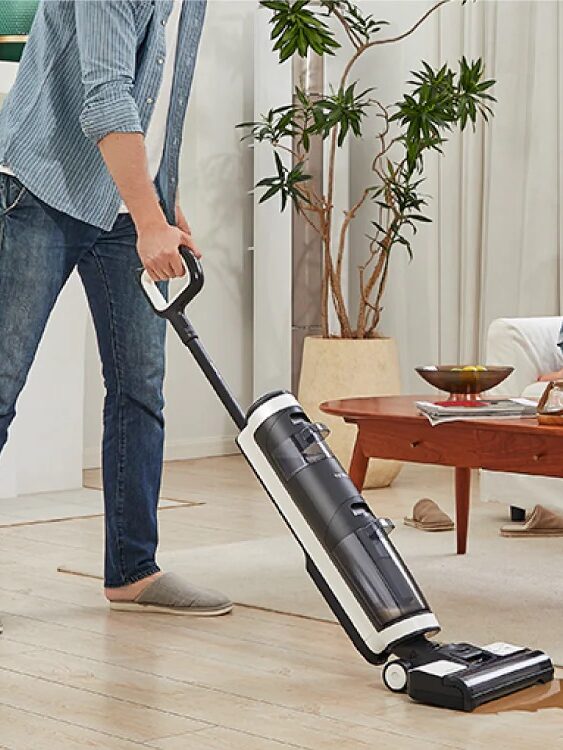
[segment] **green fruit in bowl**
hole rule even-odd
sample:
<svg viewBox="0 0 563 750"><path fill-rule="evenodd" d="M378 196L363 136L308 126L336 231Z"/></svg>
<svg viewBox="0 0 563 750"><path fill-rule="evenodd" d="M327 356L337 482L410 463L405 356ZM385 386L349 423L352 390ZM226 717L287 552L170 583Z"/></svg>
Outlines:
<svg viewBox="0 0 563 750"><path fill-rule="evenodd" d="M458 367L452 368L451 372L487 372L487 367L480 365L468 365L470 366Z"/></svg>

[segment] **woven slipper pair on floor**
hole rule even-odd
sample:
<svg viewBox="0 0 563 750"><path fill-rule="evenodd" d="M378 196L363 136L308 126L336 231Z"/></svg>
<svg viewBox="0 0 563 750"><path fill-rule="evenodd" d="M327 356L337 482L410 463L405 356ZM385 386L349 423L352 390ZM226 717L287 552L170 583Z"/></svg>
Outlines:
<svg viewBox="0 0 563 750"><path fill-rule="evenodd" d="M436 502L429 498L423 498L414 505L413 509L412 518L406 517L404 519L405 525L411 526L420 530L433 532L444 531L449 531L454 529L454 522L445 512L440 509Z"/></svg>
<svg viewBox="0 0 563 750"><path fill-rule="evenodd" d="M552 537L563 536L563 516L556 513L540 505L536 505L535 507L523 524L511 524L501 527L500 531L500 535L504 537Z"/></svg>
<svg viewBox="0 0 563 750"><path fill-rule="evenodd" d="M229 613L233 607L233 603L224 595L219 592L197 587L185 581L179 576L173 573L165 573L153 580L133 601L113 601L109 603L112 610L145 612L197 616L215 616Z"/></svg>
<svg viewBox="0 0 563 750"><path fill-rule="evenodd" d="M500 528L500 535L504 537L563 537L563 516L556 513L540 505L536 505L524 524L509 524ZM429 498L423 498L416 503L413 509L412 518L404 517L404 524L425 531L448 531L454 529L454 524L451 518L439 508L437 504Z"/></svg>

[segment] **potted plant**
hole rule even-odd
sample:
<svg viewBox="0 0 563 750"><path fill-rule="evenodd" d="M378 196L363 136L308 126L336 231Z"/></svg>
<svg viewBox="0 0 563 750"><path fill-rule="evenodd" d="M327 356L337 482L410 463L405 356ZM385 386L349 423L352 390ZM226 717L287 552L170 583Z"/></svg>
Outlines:
<svg viewBox="0 0 563 750"><path fill-rule="evenodd" d="M420 223L432 221L425 212L429 198L422 192L425 161L429 153L441 153L451 131L476 125L478 118L487 120L494 98L489 91L495 82L484 77L483 60L469 61L463 56L455 70L445 64L436 69L425 62L412 74L402 99L390 105L379 100L374 87L361 90L353 78L354 66L361 57L382 44L397 43L411 34L449 0L436 1L408 31L390 38L382 33L387 24L364 12L351 0L262 0L260 5L272 12L271 36L281 64L296 55L304 57L312 53L322 56L345 53L334 34L332 23L342 26L349 47L338 87L318 96L296 86L292 103L271 110L257 121L238 125L248 130L246 137L272 145L275 173L260 180L255 187L263 190L259 203L279 198L282 212L290 203L321 238L323 269L321 304L322 336L306 339L299 397L312 417L320 416L317 405L324 399L356 395L380 395L399 392L398 360L394 341L383 337L379 328L392 255L401 248L412 257L414 236ZM337 151L351 138L364 138L363 127L367 115L374 109L382 125L373 139L373 181L360 192L339 218L334 215L335 165ZM365 259L357 269L359 290L358 310L354 318L343 291L349 231L360 211L371 211L372 234L366 239ZM327 141L327 175L323 191L316 189L305 168L314 138ZM334 450L346 466L349 459L353 435L345 425L332 424ZM368 475L368 486L386 486L395 477L399 467L380 462L376 478ZM332 304L337 322L337 330L331 330L329 309Z"/></svg>

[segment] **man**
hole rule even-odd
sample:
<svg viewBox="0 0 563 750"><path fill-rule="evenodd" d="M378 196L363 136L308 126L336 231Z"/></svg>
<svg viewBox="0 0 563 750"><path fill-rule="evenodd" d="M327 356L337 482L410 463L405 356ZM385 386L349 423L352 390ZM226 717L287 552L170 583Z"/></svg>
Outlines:
<svg viewBox="0 0 563 750"><path fill-rule="evenodd" d="M103 471L106 525L105 594L113 608L206 615L227 613L233 604L221 593L196 588L170 573L161 574L155 559L157 543L157 503L162 471L163 441L163 391L165 323L151 311L136 281L136 269L142 264L165 291L167 280L184 274L178 247L184 244L199 256L187 222L177 202L178 161L184 119L205 12L205 0L42 0L14 85L0 113L0 429L0 451L6 442L8 429L48 317L60 291L74 267L81 276L95 325L106 388L104 412Z"/></svg>

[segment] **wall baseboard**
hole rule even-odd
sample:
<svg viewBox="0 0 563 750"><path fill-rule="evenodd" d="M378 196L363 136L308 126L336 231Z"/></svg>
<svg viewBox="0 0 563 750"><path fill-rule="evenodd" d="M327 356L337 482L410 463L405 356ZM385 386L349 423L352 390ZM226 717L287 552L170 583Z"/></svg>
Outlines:
<svg viewBox="0 0 563 750"><path fill-rule="evenodd" d="M179 460L238 454L239 450L235 443L235 434L231 436L224 436L210 437L189 441L179 440L165 442L165 460Z"/></svg>
<svg viewBox="0 0 563 750"><path fill-rule="evenodd" d="M166 461L182 460L215 456L230 455L238 453L238 449L235 443L235 435L229 436L208 437L195 440L176 440L166 441L164 457ZM85 469L98 468L100 464L100 448L97 446L93 448L85 448L83 461Z"/></svg>

